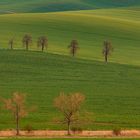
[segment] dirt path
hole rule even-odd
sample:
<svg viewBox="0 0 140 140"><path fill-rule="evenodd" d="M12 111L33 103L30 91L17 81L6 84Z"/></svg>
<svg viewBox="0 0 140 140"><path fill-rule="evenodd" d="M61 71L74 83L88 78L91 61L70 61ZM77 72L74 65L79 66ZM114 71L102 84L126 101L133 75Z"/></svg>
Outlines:
<svg viewBox="0 0 140 140"><path fill-rule="evenodd" d="M67 131L59 131L43 130L38 130L34 131L29 131L31 132L25 131L20 131L20 136L25 137L46 137L50 138L55 137L64 137L68 138L67 133ZM95 137L93 138L98 137L116 137L116 135L114 135L113 131L80 131L82 132L77 132L73 133L71 137L74 138L72 137L77 138L84 137L82 138L87 137ZM134 137L132 138L136 137L140 137L140 130L124 130L126 131L121 131L120 135L117 136L120 137L128 137L126 138ZM16 136L16 132L14 131L0 131L0 137L12 137Z"/></svg>

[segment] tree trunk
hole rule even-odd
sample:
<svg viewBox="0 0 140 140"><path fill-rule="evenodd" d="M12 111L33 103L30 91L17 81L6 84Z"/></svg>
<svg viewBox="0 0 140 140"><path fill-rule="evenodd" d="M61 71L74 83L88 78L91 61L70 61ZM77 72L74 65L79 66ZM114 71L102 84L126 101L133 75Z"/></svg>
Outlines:
<svg viewBox="0 0 140 140"><path fill-rule="evenodd" d="M18 137L19 133L19 116L18 105L16 108L16 134Z"/></svg>
<svg viewBox="0 0 140 140"><path fill-rule="evenodd" d="M26 49L28 52L28 42L26 42Z"/></svg>
<svg viewBox="0 0 140 140"><path fill-rule="evenodd" d="M107 64L108 60L108 56L109 55L105 54L105 61Z"/></svg>
<svg viewBox="0 0 140 140"><path fill-rule="evenodd" d="M13 48L13 44L11 44L11 51Z"/></svg>
<svg viewBox="0 0 140 140"><path fill-rule="evenodd" d="M75 55L75 49L73 47L72 52L74 58Z"/></svg>
<svg viewBox="0 0 140 140"><path fill-rule="evenodd" d="M106 43L105 50L105 61L107 64L108 60L108 48Z"/></svg>
<svg viewBox="0 0 140 140"><path fill-rule="evenodd" d="M70 121L68 121L68 135L71 135L71 133L70 130L71 132L70 127Z"/></svg>
<svg viewBox="0 0 140 140"><path fill-rule="evenodd" d="M42 53L44 50L44 45L42 45Z"/></svg>

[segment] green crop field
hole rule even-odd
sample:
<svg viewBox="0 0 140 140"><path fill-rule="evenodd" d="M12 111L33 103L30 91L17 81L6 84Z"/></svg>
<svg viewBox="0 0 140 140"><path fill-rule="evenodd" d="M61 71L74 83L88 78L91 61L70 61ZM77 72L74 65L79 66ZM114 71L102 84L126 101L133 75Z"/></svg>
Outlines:
<svg viewBox="0 0 140 140"><path fill-rule="evenodd" d="M0 0L0 13L9 13L34 12L47 12L60 11L77 10L94 9L107 8L116 7L114 8L120 7L135 6L140 5L140 1L138 0L116 0L118 1L110 0L74 0L38 0L20 0L20 3L19 0Z"/></svg>
<svg viewBox="0 0 140 140"><path fill-rule="evenodd" d="M49 47L47 51L60 54L68 54L68 50L67 47L72 39L78 39L80 48L79 52L78 57L87 59L103 61L102 51L103 41L107 39L111 40L114 48L114 52L111 58L112 63L113 62L125 64L140 65L140 54L139 56L140 48L139 46L140 42L139 36L140 38L140 11L135 10L119 9L118 10L114 9L108 10L97 10L91 11L69 12L63 12L47 14L20 14L4 15L0 15L0 32L1 30L0 39L1 37L0 44L0 48L8 48L8 42L11 38L15 37L15 48L19 48L23 49L21 40L24 34L28 33L33 36L33 43L31 49L37 50L36 40L39 36L44 35L48 36L49 42Z"/></svg>
<svg viewBox="0 0 140 140"><path fill-rule="evenodd" d="M28 124L32 125L34 129L65 129L66 127L62 125L56 124L52 121L60 114L56 110L53 105L53 99L61 92L69 93L78 92L85 94L86 98L86 102L83 107L90 112L94 112L93 118L95 122L92 124L83 126L83 129L112 129L118 127L126 129L132 129L140 128L140 112L139 108L140 104L139 99L140 95L139 94L140 88L139 84L140 78L140 70L139 66L124 65L115 63L106 64L103 62L94 61L78 59L66 56L57 55L53 54L37 52L16 51L0 50L0 95L3 97L9 97L13 91L19 91L27 94L28 104L37 106L38 109L33 113L29 115L29 117L22 120L22 129ZM14 128L14 123L11 115L8 113L1 111L0 116L0 128L3 129L10 128Z"/></svg>
<svg viewBox="0 0 140 140"><path fill-rule="evenodd" d="M25 0L12 0L0 0L0 84L0 97L10 97L14 91L22 92L27 94L27 104L37 106L37 110L21 121L21 128L24 129L26 125L31 125L35 129L52 129L59 130L66 129L66 126L57 124L53 121L58 116L62 117L53 106L53 100L61 92L69 93L80 92L86 96L86 101L83 107L86 111L93 112L93 123L82 126L83 129L92 130L105 130L117 128L128 129L140 129L140 0L94 0L53 0ZM2 104L0 104L0 129L13 129L15 126L13 119L9 112L2 109ZM109 58L109 63L105 65L102 53L103 43L104 40L111 40L114 50L114 51ZM76 57L72 58L69 53L68 46L72 39L77 39L79 43L80 48ZM47 50L43 53L37 48L37 42L38 36L46 35L49 42ZM22 43L22 38L27 33L32 35L33 41L29 51L24 51ZM10 50L8 43L11 38L14 38L14 50ZM2 14L4 13L14 13L12 14Z"/></svg>

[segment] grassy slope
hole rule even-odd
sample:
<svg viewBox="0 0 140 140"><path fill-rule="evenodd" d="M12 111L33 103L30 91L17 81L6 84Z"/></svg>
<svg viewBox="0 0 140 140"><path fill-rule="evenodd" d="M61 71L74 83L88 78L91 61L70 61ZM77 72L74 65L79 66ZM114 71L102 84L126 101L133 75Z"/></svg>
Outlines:
<svg viewBox="0 0 140 140"><path fill-rule="evenodd" d="M82 58L97 60L103 60L103 57L101 53L103 40L108 39L112 41L115 51L110 59L114 62L127 64L140 65L140 55L139 57L140 47L139 48L140 40L139 41L140 34L140 21L139 14L140 16L140 11L136 10L118 9L119 10L113 9L108 10L97 10L91 11L69 12L65 12L46 14L24 14L2 15L0 17L0 32L1 30L0 39L1 37L0 44L1 48L5 47L6 48L8 47L8 43L7 43L10 38L15 37L16 41L15 47L22 48L22 44L21 43L22 37L25 33L29 33L33 35L33 42L32 49L36 49L36 40L38 36L43 35L47 35L49 40L49 47L48 51L63 54L68 54L68 50L67 47L70 41L74 38L78 40L80 45L80 48L78 56Z"/></svg>
<svg viewBox="0 0 140 140"><path fill-rule="evenodd" d="M37 52L6 51L2 50L0 52L0 90L1 96L9 96L14 91L21 91L29 94L28 100L30 103L38 106L37 113L29 116L29 118L23 120L22 125L23 127L30 122L34 128L41 129L45 128L60 129L64 128L64 126L55 125L48 122L52 120L57 114L52 105L53 98L58 95L60 91L71 92L80 91L87 95L87 101L85 107L90 111L95 112L95 125L85 126L86 128L99 129L108 129L120 126L124 128L140 128L139 94L138 93L140 90L139 85L140 77L139 66L129 66L132 65L140 65L140 60L139 51L140 53L139 43L140 29L139 8L132 8L131 6L130 10L117 9L88 11L72 12L66 12L47 14L24 14L2 15L0 17L0 32L1 30L0 39L0 48L6 48L9 38L14 36L16 39L16 48L21 48L21 41L22 37L25 33L29 33L33 34L34 42L31 48L36 50L36 45L35 41L38 36L43 34L47 34L49 39L49 52L54 52L60 54L68 54L67 46L71 39L74 38L78 39L81 47L78 56L79 58L83 58L95 60L102 60L101 50L102 48L102 41L107 38L112 40L115 51L111 58L113 62L129 64L129 65L112 64L106 65L101 62L82 60L77 60L64 56L44 54ZM1 114L0 124L0 128L14 127L12 120L8 113L5 118L5 114ZM26 1L21 2L23 9L21 9L19 5L12 4L15 8L19 7L18 11L26 11L30 8L24 9ZM6 6L0 4L1 8L6 8ZM33 9L30 11L38 11Z"/></svg>
<svg viewBox="0 0 140 140"><path fill-rule="evenodd" d="M103 8L118 7L126 6L139 5L140 3L140 1L138 0L120 0L114 1L116 0L75 0L77 1L73 0L37 0L17 0L0 0L0 11L1 13L12 12L41 12L58 11L72 10L89 9Z"/></svg>
<svg viewBox="0 0 140 140"><path fill-rule="evenodd" d="M116 64L105 64L101 62L92 61L76 59L69 57L49 54L38 52L10 51L6 50L0 50L0 96L5 97L9 97L13 91L19 91L24 92L28 94L28 104L30 104L38 106L37 111L22 121L22 128L27 124L31 124L35 129L63 129L66 127L50 123L58 114L58 113L53 106L53 99L61 92L69 93L70 92L81 92L86 95L87 99L86 98L85 108L89 111L94 113L93 119L95 119L95 123L84 127L84 128L89 129L111 129L119 126L123 128L140 128L140 112L139 108L140 104L139 100L140 96L139 92L140 90L139 82L140 80L140 68L137 66L131 66ZM13 128L14 126L12 117L8 114L3 114L3 111L1 111L0 116L0 129Z"/></svg>

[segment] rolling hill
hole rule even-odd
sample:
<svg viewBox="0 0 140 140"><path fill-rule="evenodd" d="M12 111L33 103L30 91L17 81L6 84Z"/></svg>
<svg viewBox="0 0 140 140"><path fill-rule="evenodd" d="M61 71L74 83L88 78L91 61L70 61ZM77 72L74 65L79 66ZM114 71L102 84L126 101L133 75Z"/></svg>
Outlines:
<svg viewBox="0 0 140 140"><path fill-rule="evenodd" d="M81 10L93 9L104 8L111 8L116 7L114 8L120 7L135 6L140 5L140 1L138 0L75 0L77 1L73 0L36 0L11 0L0 0L0 13L19 13L26 12L46 12L63 11Z"/></svg>
<svg viewBox="0 0 140 140"><path fill-rule="evenodd" d="M37 106L37 110L29 115L27 118L23 119L21 125L23 129L27 124L31 125L35 129L66 129L66 127L62 125L54 123L53 121L56 116L60 116L56 110L53 105L53 99L58 96L60 92L70 93L75 92L80 92L86 95L86 102L83 107L90 112L94 112L93 117L95 121L93 124L81 126L85 129L111 129L120 127L127 129L134 128L132 129L140 128L140 112L139 108L140 104L139 100L140 96L139 92L140 90L139 82L140 80L140 67L138 66L120 65L122 64L113 63L105 64L104 62L92 61L88 60L76 59L71 57L44 53L40 52L26 51L22 51L0 50L0 96L8 98L7 97L11 96L12 92L19 91L27 94L28 105L32 105ZM14 124L12 116L9 113L1 111L0 114L0 129L10 129L14 128Z"/></svg>
<svg viewBox="0 0 140 140"><path fill-rule="evenodd" d="M24 34L28 33L33 36L33 43L30 49L37 50L36 40L39 36L44 35L48 36L49 44L48 51L52 53L62 54L65 55L69 55L69 51L67 47L72 39L77 39L79 43L80 49L78 55L78 57L87 59L103 61L102 51L103 41L107 39L111 41L115 50L109 60L113 62L125 64L140 65L140 55L139 57L140 48L139 46L140 42L139 38L140 34L140 11L135 10L119 9L103 9L105 10L99 9L101 10L92 10L72 12L61 12L51 13L45 14L47 13L31 14L14 14L0 15L0 32L1 30L0 39L1 37L0 44L0 48L8 48L8 42L11 38L15 37L15 48L23 49L21 40Z"/></svg>
<svg viewBox="0 0 140 140"><path fill-rule="evenodd" d="M93 118L96 121L92 124L83 126L83 129L110 129L117 128L132 129L140 129L140 104L139 100L140 96L139 92L140 88L139 84L140 82L140 38L140 11L139 9L140 1L138 0L55 0L26 0L0 0L0 13L14 13L12 14L0 14L0 96L5 97L10 97L12 92L19 91L27 94L28 105L35 105L38 109L27 118L23 119L21 124L22 128L29 124L35 129L65 129L65 126L56 124L52 121L58 114L53 105L53 99L61 92L69 93L76 92L80 92L86 95L86 102L84 106L87 110L94 113ZM7 111L0 111L0 129L14 129L14 123L12 117ZM103 43L104 40L110 40L113 45L114 51L109 59L109 63L105 65L102 53ZM37 47L37 42L38 36L47 35L49 43L48 48L43 54ZM68 46L72 39L77 39L80 47L76 58L72 58L69 53ZM31 34L33 41L29 51L24 51L22 43L22 38L26 33ZM10 50L8 43L11 38L14 38L14 50Z"/></svg>

